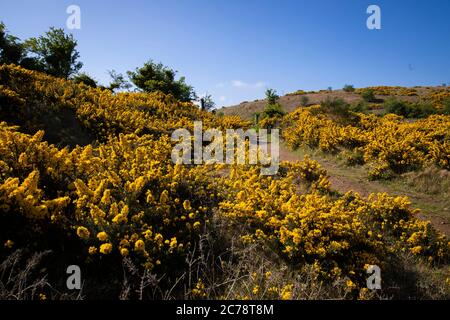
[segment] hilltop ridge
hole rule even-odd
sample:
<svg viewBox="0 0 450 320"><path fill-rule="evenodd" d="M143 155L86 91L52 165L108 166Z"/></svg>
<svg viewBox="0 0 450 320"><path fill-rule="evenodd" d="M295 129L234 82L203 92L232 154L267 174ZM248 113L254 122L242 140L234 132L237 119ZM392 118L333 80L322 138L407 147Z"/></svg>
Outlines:
<svg viewBox="0 0 450 320"><path fill-rule="evenodd" d="M278 99L278 103L282 106L283 110L288 113L293 111L298 107L304 105L305 98L307 101L306 106L317 104L328 99L341 99L350 104L359 102L364 100L361 96L361 92L366 89L373 88L377 102L379 109L382 109L382 103L391 96L402 101L415 102L424 101L430 99L431 101L433 95L442 92L450 92L450 87L446 86L427 86L405 87L377 86L379 87L358 88L351 92L347 92L341 89L337 90L332 90L308 91L298 90L297 92L285 94ZM265 98L252 101L244 101L237 105L225 106L216 111L228 115L237 115L244 119L250 120L254 114L263 111L267 102Z"/></svg>

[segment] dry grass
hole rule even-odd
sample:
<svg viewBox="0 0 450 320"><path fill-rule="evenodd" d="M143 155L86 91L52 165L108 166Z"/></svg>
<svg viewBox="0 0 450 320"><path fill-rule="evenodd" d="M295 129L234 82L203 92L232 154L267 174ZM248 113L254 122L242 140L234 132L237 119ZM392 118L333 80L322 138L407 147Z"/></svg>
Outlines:
<svg viewBox="0 0 450 320"><path fill-rule="evenodd" d="M43 300L47 299L58 300L78 300L82 299L82 290L75 292L62 292L55 289L49 282L47 278L46 270L43 266L43 262L44 258L50 255L50 251L34 253L29 257L20 249L14 252L5 259L0 265L0 300Z"/></svg>
<svg viewBox="0 0 450 320"><path fill-rule="evenodd" d="M432 195L438 195L446 197L450 197L450 171L444 170L439 168L432 166L418 172L412 172L402 175L408 185L413 188L417 191Z"/></svg>
<svg viewBox="0 0 450 320"><path fill-rule="evenodd" d="M121 288L116 298L124 300L173 299L253 299L257 300L276 299L318 300L329 299L450 299L450 287L446 283L450 277L450 267L435 267L409 254L392 257L395 268L382 270L382 291L367 291L362 295L349 289L344 278L337 277L332 281L324 281L314 265L294 265L284 260L269 243L259 242L248 244L242 242L240 238L246 232L246 225L237 228L222 218L215 216L211 221L210 227L206 227L196 246L192 248L185 261L185 272L176 278L167 279L165 274L159 278L127 258L123 258L122 273ZM36 253L27 259L22 251L18 250L9 256L0 266L0 300L29 300L42 299L42 293L46 292L48 299L83 299L82 291L57 291L48 281L44 259L50 252ZM84 279L84 283L95 283L88 279ZM108 284L104 282L102 290L107 289Z"/></svg>

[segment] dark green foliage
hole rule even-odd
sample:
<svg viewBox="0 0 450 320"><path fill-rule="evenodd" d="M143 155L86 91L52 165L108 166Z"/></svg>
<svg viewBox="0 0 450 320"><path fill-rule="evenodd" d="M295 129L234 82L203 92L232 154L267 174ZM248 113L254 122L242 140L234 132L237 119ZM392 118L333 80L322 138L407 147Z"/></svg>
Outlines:
<svg viewBox="0 0 450 320"><path fill-rule="evenodd" d="M280 104L277 102L279 98L278 94L277 94L276 90L272 89L267 89L265 93L266 95L266 99L267 103L265 108L261 115L263 119L264 118L280 117L284 115L285 113L282 108Z"/></svg>
<svg viewBox="0 0 450 320"><path fill-rule="evenodd" d="M95 88L97 87L97 82L91 77L88 74L84 73L80 73L76 75L71 79L76 83L82 83L88 86Z"/></svg>
<svg viewBox="0 0 450 320"><path fill-rule="evenodd" d="M9 35L4 24L0 21L0 63L5 64L19 64L25 54L25 50L23 46L19 41L17 37Z"/></svg>
<svg viewBox="0 0 450 320"><path fill-rule="evenodd" d="M57 77L68 78L72 75L77 73L82 67L82 63L78 61L79 54L76 48L77 44L72 35L66 35L63 29L58 29L52 28L44 35L37 38L31 38L23 42L13 35L9 35L4 24L0 21L0 63L9 64L16 64L28 69L47 73Z"/></svg>
<svg viewBox="0 0 450 320"><path fill-rule="evenodd" d="M450 115L450 99L448 98L443 101L443 114Z"/></svg>
<svg viewBox="0 0 450 320"><path fill-rule="evenodd" d="M166 94L171 94L177 99L184 102L195 100L196 96L192 86L185 84L185 77L180 77L177 81L175 78L177 72L165 66L161 63L155 63L150 60L144 66L133 71L129 71L128 74L132 82L136 87L145 92L151 92L160 91Z"/></svg>
<svg viewBox="0 0 450 320"><path fill-rule="evenodd" d="M123 75L119 73L118 74L115 70L112 70L108 71L109 75L112 79L111 83L107 89L108 89L114 92L114 91L124 89L122 90L127 90L131 88L131 84L127 81L125 79Z"/></svg>
<svg viewBox="0 0 450 320"><path fill-rule="evenodd" d="M384 104L385 109L387 113L391 113L399 115L408 118L423 118L433 114L437 113L437 110L430 104L425 102L423 103L412 103L405 101L398 100L394 98L389 98Z"/></svg>
<svg viewBox="0 0 450 320"><path fill-rule="evenodd" d="M343 100L341 99L331 99L328 97L324 102L323 100L320 104L322 110L326 113L332 114L344 117L348 117L350 109L350 105Z"/></svg>
<svg viewBox="0 0 450 320"><path fill-rule="evenodd" d="M199 100L200 102L200 106L202 110L206 110L209 111L215 108L215 103L213 100L211 95L210 94L206 94L205 96L200 98Z"/></svg>
<svg viewBox="0 0 450 320"><path fill-rule="evenodd" d="M387 113L391 113L404 116L407 116L410 110L410 108L405 101L400 101L394 98L389 98L384 104L385 109Z"/></svg>
<svg viewBox="0 0 450 320"><path fill-rule="evenodd" d="M359 101L355 103L354 103L349 106L350 110L354 112L358 112L363 113L367 112L368 108L368 103L365 101Z"/></svg>
<svg viewBox="0 0 450 320"><path fill-rule="evenodd" d="M276 90L272 89L267 89L265 93L266 95L267 104L270 105L276 104L279 98L278 94L277 94Z"/></svg>
<svg viewBox="0 0 450 320"><path fill-rule="evenodd" d="M268 117L270 118L278 116L283 116L285 113L282 108L280 104L276 103L275 104L271 104L267 105L263 112L263 117Z"/></svg>
<svg viewBox="0 0 450 320"><path fill-rule="evenodd" d="M354 92L355 90L355 89L353 85L349 85L347 84L343 87L343 91L348 92Z"/></svg>
<svg viewBox="0 0 450 320"><path fill-rule="evenodd" d="M375 102L376 100L376 98L373 89L367 88L368 89L364 89L361 93L361 97L365 100L363 101L370 102Z"/></svg>
<svg viewBox="0 0 450 320"><path fill-rule="evenodd" d="M306 96L302 96L300 102L302 106L307 106L309 103L309 98Z"/></svg>
<svg viewBox="0 0 450 320"><path fill-rule="evenodd" d="M79 56L79 52L76 50L77 42L72 35L66 35L63 29L57 29L52 27L45 35L35 38L28 39L24 44L35 60L34 65L34 69L40 70L57 77L67 78L76 73L81 69L82 63L78 61Z"/></svg>

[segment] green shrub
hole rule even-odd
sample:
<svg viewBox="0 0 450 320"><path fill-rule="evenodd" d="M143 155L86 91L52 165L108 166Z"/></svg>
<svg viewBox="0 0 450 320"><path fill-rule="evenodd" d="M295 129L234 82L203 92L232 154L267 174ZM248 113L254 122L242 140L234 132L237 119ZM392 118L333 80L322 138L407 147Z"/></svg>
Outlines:
<svg viewBox="0 0 450 320"><path fill-rule="evenodd" d="M443 101L443 114L450 115L450 98L448 98Z"/></svg>
<svg viewBox="0 0 450 320"><path fill-rule="evenodd" d="M343 91L348 92L354 92L355 90L355 89L353 85L349 85L347 84L343 87Z"/></svg>
<svg viewBox="0 0 450 320"><path fill-rule="evenodd" d="M364 101L369 102L375 102L376 100L375 94L373 89L368 88L363 90L362 89L361 96L364 100Z"/></svg>
<svg viewBox="0 0 450 320"><path fill-rule="evenodd" d="M386 112L396 114L408 118L424 118L430 115L437 113L436 109L429 103L416 103L414 104L406 101L402 101L392 98L387 100L384 104Z"/></svg>
<svg viewBox="0 0 450 320"><path fill-rule="evenodd" d="M424 118L437 113L437 111L433 106L431 103L420 103L415 105L416 107L416 113L414 117L419 118Z"/></svg>
<svg viewBox="0 0 450 320"><path fill-rule="evenodd" d="M350 110L354 112L358 112L365 113L369 108L368 103L365 101L359 101L350 105Z"/></svg>
<svg viewBox="0 0 450 320"><path fill-rule="evenodd" d="M350 110L350 105L343 100L341 99L333 99L327 98L327 99L321 102L320 104L322 109L327 113L329 113L341 116L347 116Z"/></svg>
<svg viewBox="0 0 450 320"><path fill-rule="evenodd" d="M267 103L265 108L263 112L262 113L262 118L282 117L285 113L282 108L280 104L277 102L279 98L278 94L277 94L276 90L272 89L267 89L265 93L266 95L266 99Z"/></svg>
<svg viewBox="0 0 450 320"><path fill-rule="evenodd" d="M266 117L270 118L279 116L283 116L285 113L279 103L274 103L276 104L268 104L264 110L263 113L263 118Z"/></svg>
<svg viewBox="0 0 450 320"><path fill-rule="evenodd" d="M76 75L71 79L76 83L82 83L88 86L95 88L97 87L97 83L92 77L85 73L80 73Z"/></svg>
<svg viewBox="0 0 450 320"><path fill-rule="evenodd" d="M395 114L407 117L409 114L411 110L410 106L404 101L401 101L394 98L389 98L391 99L386 100L384 104L386 112Z"/></svg>
<svg viewBox="0 0 450 320"><path fill-rule="evenodd" d="M309 98L306 96L302 96L300 102L302 106L307 106L309 103Z"/></svg>

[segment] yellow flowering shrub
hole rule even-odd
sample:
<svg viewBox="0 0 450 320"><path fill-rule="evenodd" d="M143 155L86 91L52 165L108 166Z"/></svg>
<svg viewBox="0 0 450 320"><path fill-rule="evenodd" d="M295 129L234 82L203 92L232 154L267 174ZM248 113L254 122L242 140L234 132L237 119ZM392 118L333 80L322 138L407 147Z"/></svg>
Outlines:
<svg viewBox="0 0 450 320"><path fill-rule="evenodd" d="M443 108L443 105L444 101L450 99L450 89L448 88L439 88L441 89L434 88L424 99L428 101L431 101L434 107L439 110Z"/></svg>
<svg viewBox="0 0 450 320"><path fill-rule="evenodd" d="M432 228L430 223L415 219L417 211L410 209L410 204L406 198L390 196L386 194L371 195L367 200L350 192L337 199L330 191L326 173L317 162L306 159L302 162L281 164L278 178L258 176L254 168L233 167L229 178L225 178L221 185L225 186L223 193L227 199L219 203L220 215L240 226L245 225L248 233L242 237L244 242L262 241L294 264L316 264L323 279L332 279L337 276L345 276L352 280L356 287L361 288L365 286L366 266L374 264L384 268L389 262L388 257L395 252L408 250L414 254L435 261L448 261L449 255L448 240ZM420 245L422 250L416 249Z"/></svg>
<svg viewBox="0 0 450 320"><path fill-rule="evenodd" d="M355 89L355 93L359 94L365 90L369 89L373 90L374 94L378 95L395 96L414 96L418 95L417 90L414 88L403 87L397 86L374 86L376 87L361 88Z"/></svg>
<svg viewBox="0 0 450 320"><path fill-rule="evenodd" d="M401 173L420 168L428 164L435 164L445 169L450 169L450 116L440 115L435 115L413 122L404 122L402 117L390 114L380 118L373 115L355 114L356 119L354 124L343 125L337 121L333 120L324 113L320 112L320 108L318 106L309 108L300 108L285 117L284 124L283 136L288 145L294 149L303 144L313 148L319 148L326 152L340 152L347 157L349 162L367 163L370 167L369 176L373 178L381 178L390 173Z"/></svg>

